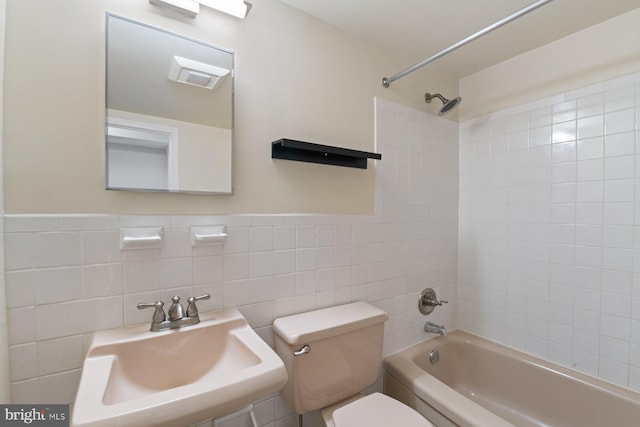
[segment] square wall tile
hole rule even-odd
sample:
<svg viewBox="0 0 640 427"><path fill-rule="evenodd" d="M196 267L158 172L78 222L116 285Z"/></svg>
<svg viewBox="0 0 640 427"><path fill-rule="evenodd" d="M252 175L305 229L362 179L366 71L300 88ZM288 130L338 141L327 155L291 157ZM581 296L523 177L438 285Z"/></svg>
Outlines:
<svg viewBox="0 0 640 427"><path fill-rule="evenodd" d="M36 310L37 334L38 340L43 340L81 334L84 330L82 319L82 301L68 302L38 306Z"/></svg>
<svg viewBox="0 0 640 427"><path fill-rule="evenodd" d="M5 247L5 268L7 271L33 268L35 266L34 239L33 234L27 233L9 233L4 235Z"/></svg>
<svg viewBox="0 0 640 427"><path fill-rule="evenodd" d="M635 130L635 112L633 108L607 113L605 115L605 134L608 135L625 132L630 132Z"/></svg>
<svg viewBox="0 0 640 427"><path fill-rule="evenodd" d="M81 263L81 235L77 232L49 232L45 233L38 233L34 235L34 248L35 266L39 268L77 265Z"/></svg>
<svg viewBox="0 0 640 427"><path fill-rule="evenodd" d="M40 375L47 375L81 368L84 359L83 342L82 334L74 336L50 340L42 341L38 343L38 355Z"/></svg>

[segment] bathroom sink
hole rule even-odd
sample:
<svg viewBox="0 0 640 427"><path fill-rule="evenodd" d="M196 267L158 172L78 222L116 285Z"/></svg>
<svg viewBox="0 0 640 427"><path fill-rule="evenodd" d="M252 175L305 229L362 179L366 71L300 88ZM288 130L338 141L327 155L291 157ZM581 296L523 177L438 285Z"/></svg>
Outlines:
<svg viewBox="0 0 640 427"><path fill-rule="evenodd" d="M200 324L179 329L156 332L149 332L149 323L121 329L96 332L86 357L73 412L72 425L97 427L118 425L137 426L190 425L206 419L224 415L280 389L288 379L284 364L271 348L254 332L245 319L235 308L202 314Z"/></svg>

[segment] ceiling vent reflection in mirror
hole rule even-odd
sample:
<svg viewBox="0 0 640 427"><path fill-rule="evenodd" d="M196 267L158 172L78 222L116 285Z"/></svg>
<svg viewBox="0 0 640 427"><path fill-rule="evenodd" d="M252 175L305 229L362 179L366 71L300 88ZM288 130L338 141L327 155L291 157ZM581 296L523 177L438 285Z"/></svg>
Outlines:
<svg viewBox="0 0 640 427"><path fill-rule="evenodd" d="M173 56L170 67L168 78L173 81L192 85L209 89L214 89L230 72L230 70L182 57L178 56Z"/></svg>

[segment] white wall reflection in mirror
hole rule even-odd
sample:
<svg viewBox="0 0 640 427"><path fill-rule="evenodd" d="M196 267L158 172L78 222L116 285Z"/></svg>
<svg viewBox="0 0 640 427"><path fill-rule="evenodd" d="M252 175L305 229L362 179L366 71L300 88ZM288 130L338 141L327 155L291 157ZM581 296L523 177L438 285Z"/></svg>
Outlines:
<svg viewBox="0 0 640 427"><path fill-rule="evenodd" d="M175 34L111 14L107 14L106 128L106 176L108 189L123 190L222 193L232 193L233 87L233 53Z"/></svg>

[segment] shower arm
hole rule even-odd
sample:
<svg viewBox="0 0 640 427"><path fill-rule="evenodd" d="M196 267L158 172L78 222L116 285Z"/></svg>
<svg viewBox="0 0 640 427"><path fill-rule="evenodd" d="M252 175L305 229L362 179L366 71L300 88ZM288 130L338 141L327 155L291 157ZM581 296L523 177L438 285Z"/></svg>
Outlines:
<svg viewBox="0 0 640 427"><path fill-rule="evenodd" d="M441 100L443 104L443 105L450 101L440 94L427 94L429 93L425 94L425 100L427 103L431 103L431 101L433 98L437 98Z"/></svg>
<svg viewBox="0 0 640 427"><path fill-rule="evenodd" d="M388 88L391 83L420 68L448 54L474 40L510 22L546 4L554 0L539 0L518 11L460 41L449 47L444 49L420 62L390 77L383 77L382 82L383 87Z"/></svg>

